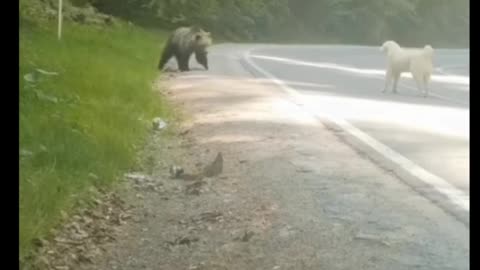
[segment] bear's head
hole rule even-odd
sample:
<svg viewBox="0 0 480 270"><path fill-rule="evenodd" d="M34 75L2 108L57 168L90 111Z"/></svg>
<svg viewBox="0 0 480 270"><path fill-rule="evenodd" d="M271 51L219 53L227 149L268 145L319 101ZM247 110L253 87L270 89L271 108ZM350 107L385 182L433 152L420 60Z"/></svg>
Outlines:
<svg viewBox="0 0 480 270"><path fill-rule="evenodd" d="M212 40L211 33L205 31L201 29L197 32L196 31L194 38L196 47L199 48L206 48L212 44Z"/></svg>
<svg viewBox="0 0 480 270"><path fill-rule="evenodd" d="M194 32L194 51L197 62L201 64L204 68L208 70L207 48L212 44L212 40L211 33L207 32L202 29L198 27L192 27L192 28Z"/></svg>

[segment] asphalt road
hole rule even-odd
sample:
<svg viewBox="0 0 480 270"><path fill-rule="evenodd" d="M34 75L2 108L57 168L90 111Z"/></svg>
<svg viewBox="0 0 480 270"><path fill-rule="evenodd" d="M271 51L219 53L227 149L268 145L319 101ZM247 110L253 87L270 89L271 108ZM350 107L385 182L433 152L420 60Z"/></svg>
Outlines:
<svg viewBox="0 0 480 270"><path fill-rule="evenodd" d="M428 195L439 204L445 203L449 210L462 212L464 222L469 223L469 59L469 49L436 49L434 59L435 70L430 86L430 96L425 98L417 89L411 75L407 73L403 74L398 86L399 94L394 94L390 91L383 93L386 60L384 54L376 47L341 45L278 45L256 44L223 44L212 47L210 55L211 66L209 74L219 74L223 76L248 77L279 84L302 96L305 107L309 107L309 112L319 116L326 114L341 120L368 136L370 140L385 146L383 153L375 153L376 157L384 158L390 170L393 160L403 159L403 165L393 161L393 165L403 169L399 175L417 175L409 180L413 187ZM191 58L191 68L202 70Z"/></svg>
<svg viewBox="0 0 480 270"><path fill-rule="evenodd" d="M429 172L447 181L464 192L469 193L469 50L437 50L435 57L436 71L430 88L432 96L425 98L421 97L410 77L402 77L399 89L399 94L381 93L383 86L383 74L385 66L385 56L375 47L337 46L282 46L270 47L251 48L250 59L256 65L308 98L317 113L328 113L345 120Z"/></svg>
<svg viewBox="0 0 480 270"><path fill-rule="evenodd" d="M347 46L284 46L223 44L211 47L209 71L205 71L191 60L193 71L177 77L171 89L178 100L196 116L198 142L210 142L208 149L222 149L227 159L225 174L239 169L238 174L228 175L228 179L240 179L231 194L217 193L213 196L222 207L246 209L259 206L257 196L278 206L269 230L262 226L261 241L251 243L238 249L230 245L219 258L229 258L228 264L239 269L469 269L469 217L455 215L457 210L469 213L469 151L468 52L437 50L437 69L431 89L433 96L422 98L409 78L403 78L398 94L380 93L383 87L384 57L378 48ZM390 171L389 159L418 178L407 179ZM276 234L275 229L286 225L297 231L296 237L284 238L285 232ZM362 142L378 150L378 156L360 146ZM452 201L459 209L445 209L443 201ZM448 195L442 199L431 198L429 191ZM241 166L233 159L248 160L247 165ZM152 227L166 229L153 220ZM212 203L203 202L197 205L207 206ZM207 251L220 248L207 246ZM360 139L355 144L350 137ZM166 209L155 205L151 209ZM184 256L193 257L189 250ZM250 256L245 250L253 252L255 256ZM219 185L227 181L213 181ZM182 206L196 211L196 207ZM150 246L144 250L157 250Z"/></svg>

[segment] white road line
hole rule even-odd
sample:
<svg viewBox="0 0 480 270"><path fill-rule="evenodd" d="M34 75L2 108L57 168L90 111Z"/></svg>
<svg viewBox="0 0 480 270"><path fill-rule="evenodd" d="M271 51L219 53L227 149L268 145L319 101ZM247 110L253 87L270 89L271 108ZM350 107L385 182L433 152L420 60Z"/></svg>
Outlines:
<svg viewBox="0 0 480 270"><path fill-rule="evenodd" d="M366 69L362 69L358 68L339 65L328 63L323 63L309 62L286 58L275 57L271 56L255 55L253 57L255 58L271 60L275 60L282 63L298 65L309 66L324 68L329 68L333 70L350 71L357 73L361 73L365 76L372 78L379 79L384 79L384 73L380 70ZM430 90L430 95L446 101L452 102L461 105L467 106L469 104L462 101L437 94ZM464 84L469 84L469 78L466 76L448 74L447 77L451 77L460 81ZM418 89L411 87L399 82L399 85L411 90L418 91ZM441 77L433 74L432 79L433 81L437 80L442 81ZM401 77L407 77L411 78L411 75L407 73L403 73Z"/></svg>
<svg viewBox="0 0 480 270"><path fill-rule="evenodd" d="M383 156L418 178L425 183L431 186L439 192L447 197L452 203L469 212L469 196L449 183L445 180L427 171L392 149L371 137L345 120L332 116L334 115L324 114L322 116L328 119L339 126L344 130L375 150ZM319 116L319 112L315 113L307 107L309 107L307 101L299 92L294 89L289 87L286 83L276 77L253 62L250 57L250 52L254 49L248 49L243 56L245 61L253 68L276 84L289 95L300 104L307 105L302 107L314 116Z"/></svg>
<svg viewBox="0 0 480 270"><path fill-rule="evenodd" d="M277 57L266 55L254 55L250 57L256 58L275 61L293 65L309 66L319 68L323 68L345 72L360 74L367 76L384 75L385 73L384 69L378 69L358 68L354 66L341 65L333 63L325 62L312 62L294 59L291 58ZM463 85L469 85L470 81L469 76L457 75L439 75L433 74L431 77L431 81L443 82L447 82L455 83ZM400 76L412 78L412 74L405 72Z"/></svg>

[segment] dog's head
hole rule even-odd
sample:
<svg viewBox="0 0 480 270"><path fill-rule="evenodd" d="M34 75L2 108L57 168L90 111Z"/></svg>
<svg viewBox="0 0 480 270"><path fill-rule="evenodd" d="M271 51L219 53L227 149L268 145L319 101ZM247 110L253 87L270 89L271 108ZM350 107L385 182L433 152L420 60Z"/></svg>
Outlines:
<svg viewBox="0 0 480 270"><path fill-rule="evenodd" d="M381 51L388 53L394 50L396 50L400 49L400 47L396 42L392 40L387 40L389 41L385 41L380 48L380 52Z"/></svg>
<svg viewBox="0 0 480 270"><path fill-rule="evenodd" d="M425 45L424 49L423 49L425 54L430 55L428 56L433 56L434 50L430 45Z"/></svg>

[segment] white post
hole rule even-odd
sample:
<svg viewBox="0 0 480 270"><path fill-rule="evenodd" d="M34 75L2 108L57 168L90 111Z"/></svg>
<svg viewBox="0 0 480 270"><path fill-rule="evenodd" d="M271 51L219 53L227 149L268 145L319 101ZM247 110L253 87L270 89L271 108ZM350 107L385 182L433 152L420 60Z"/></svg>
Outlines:
<svg viewBox="0 0 480 270"><path fill-rule="evenodd" d="M62 29L62 21L63 17L62 12L62 7L63 1L61 0L59 0L58 7L58 37L59 41L61 39Z"/></svg>

